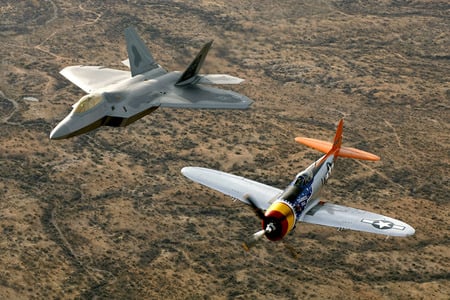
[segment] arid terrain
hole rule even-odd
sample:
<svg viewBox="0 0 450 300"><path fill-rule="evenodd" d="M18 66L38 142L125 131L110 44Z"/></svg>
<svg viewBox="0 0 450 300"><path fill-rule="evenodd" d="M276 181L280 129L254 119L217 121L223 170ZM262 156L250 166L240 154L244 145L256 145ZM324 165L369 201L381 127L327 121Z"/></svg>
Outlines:
<svg viewBox="0 0 450 300"><path fill-rule="evenodd" d="M0 0L0 233L0 299L405 299L450 299L450 6L448 1L297 1L208 1L62 1ZM159 63L169 70L183 70L206 41L215 41L203 68L204 73L226 73L247 79L242 85L230 87L256 101L248 111L159 109L126 128L103 128L69 140L51 141L47 136L84 93L58 73L68 65L98 65L126 69L120 62L127 57L122 30L131 25L135 26ZM331 140L338 120L345 117L344 143L380 155L380 163L339 159L321 199L377 212L405 221L417 229L414 237L394 238L298 223L296 230L282 242L263 241L248 253L241 248L241 242L261 227L250 208L184 178L179 170L186 165L217 168L282 188L301 170L322 154L295 143L296 135Z"/></svg>

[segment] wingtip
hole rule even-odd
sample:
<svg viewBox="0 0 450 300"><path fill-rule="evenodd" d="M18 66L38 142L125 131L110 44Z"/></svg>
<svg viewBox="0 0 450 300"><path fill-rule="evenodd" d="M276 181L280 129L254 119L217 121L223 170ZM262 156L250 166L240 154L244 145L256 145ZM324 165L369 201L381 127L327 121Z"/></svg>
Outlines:
<svg viewBox="0 0 450 300"><path fill-rule="evenodd" d="M415 234L415 230L412 226L408 225L407 228L406 232L406 236L411 236Z"/></svg>
<svg viewBox="0 0 450 300"><path fill-rule="evenodd" d="M194 167L187 166L189 167L184 167L181 169L181 173L184 175L187 175L185 174L189 173L189 171Z"/></svg>

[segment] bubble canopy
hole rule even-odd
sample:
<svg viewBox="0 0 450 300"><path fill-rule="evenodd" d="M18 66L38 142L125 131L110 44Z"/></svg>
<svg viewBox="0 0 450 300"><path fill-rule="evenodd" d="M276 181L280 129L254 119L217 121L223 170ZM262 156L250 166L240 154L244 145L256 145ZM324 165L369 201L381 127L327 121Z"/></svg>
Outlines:
<svg viewBox="0 0 450 300"><path fill-rule="evenodd" d="M103 98L104 97L100 94L90 94L82 97L74 106L74 113L83 113L93 108L102 102Z"/></svg>

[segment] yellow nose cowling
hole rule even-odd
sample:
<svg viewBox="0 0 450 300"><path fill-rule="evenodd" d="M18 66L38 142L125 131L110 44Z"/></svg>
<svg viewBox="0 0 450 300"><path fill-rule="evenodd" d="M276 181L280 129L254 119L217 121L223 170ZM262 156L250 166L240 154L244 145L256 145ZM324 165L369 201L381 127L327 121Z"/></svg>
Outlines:
<svg viewBox="0 0 450 300"><path fill-rule="evenodd" d="M266 237L270 240L275 241L282 239L285 235L293 229L295 224L295 214L291 206L284 202L274 202L268 209L265 214L265 218L263 220L263 230L270 224L275 228L271 231L266 233Z"/></svg>

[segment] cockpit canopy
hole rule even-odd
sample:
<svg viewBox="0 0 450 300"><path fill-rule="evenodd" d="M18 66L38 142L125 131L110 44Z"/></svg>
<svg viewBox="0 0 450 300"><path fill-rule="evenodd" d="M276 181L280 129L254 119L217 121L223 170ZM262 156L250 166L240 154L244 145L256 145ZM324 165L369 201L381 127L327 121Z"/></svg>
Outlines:
<svg viewBox="0 0 450 300"><path fill-rule="evenodd" d="M293 185L299 188L301 188L305 186L311 181L313 177L312 172L308 171L305 171L297 175L296 179L294 181Z"/></svg>
<svg viewBox="0 0 450 300"><path fill-rule="evenodd" d="M104 97L100 94L89 94L84 96L78 101L78 102L74 104L73 109L74 107L74 113L83 113L93 108L101 103Z"/></svg>

